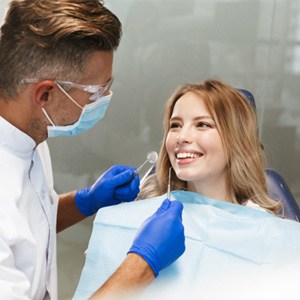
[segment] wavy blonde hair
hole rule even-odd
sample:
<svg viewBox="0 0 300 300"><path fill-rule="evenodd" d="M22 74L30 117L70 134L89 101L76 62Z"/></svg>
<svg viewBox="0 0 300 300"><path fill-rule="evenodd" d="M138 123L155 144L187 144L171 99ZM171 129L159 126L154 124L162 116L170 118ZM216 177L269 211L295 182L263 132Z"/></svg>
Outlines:
<svg viewBox="0 0 300 300"><path fill-rule="evenodd" d="M177 100L187 93L191 92L199 96L204 101L220 135L227 158L227 182L228 190L234 203L243 204L250 199L264 209L275 214L280 214L282 206L280 201L275 201L268 197L265 172L265 157L258 136L256 113L243 95L234 88L223 82L215 80L208 80L200 84L187 84L177 89L167 102L164 117L164 136L157 163L155 174L149 176L141 188L138 199L154 197L163 194L167 192L168 178L168 174L171 164L166 149L165 144L167 135L170 128L170 119ZM172 180L171 184L173 190L187 190L187 182L178 179L172 168Z"/></svg>

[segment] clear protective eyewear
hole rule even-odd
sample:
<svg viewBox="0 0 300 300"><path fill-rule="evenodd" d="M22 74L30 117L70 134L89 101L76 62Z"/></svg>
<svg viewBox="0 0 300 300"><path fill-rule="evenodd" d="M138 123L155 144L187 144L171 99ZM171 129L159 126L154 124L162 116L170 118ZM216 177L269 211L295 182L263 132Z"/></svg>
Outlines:
<svg viewBox="0 0 300 300"><path fill-rule="evenodd" d="M113 82L113 77L104 85L84 85L76 83L74 83L70 81L56 80L52 80L56 83L65 87L66 88L75 88L88 92L92 94L89 98L90 101L95 101L104 95L109 91L111 86ZM35 79L23 79L22 78L21 83L25 84L36 83L47 79L37 79L33 78Z"/></svg>

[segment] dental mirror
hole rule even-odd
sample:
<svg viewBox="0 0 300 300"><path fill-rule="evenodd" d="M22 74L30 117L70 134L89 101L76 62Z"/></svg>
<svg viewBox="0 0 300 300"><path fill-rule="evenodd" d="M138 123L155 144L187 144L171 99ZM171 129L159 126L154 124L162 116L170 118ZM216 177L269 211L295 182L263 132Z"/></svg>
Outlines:
<svg viewBox="0 0 300 300"><path fill-rule="evenodd" d="M137 175L139 173L146 163L148 163L148 162L153 165L154 164L155 164L158 158L158 156L157 152L153 151L152 151L147 154L147 158L136 170L133 175L133 177Z"/></svg>

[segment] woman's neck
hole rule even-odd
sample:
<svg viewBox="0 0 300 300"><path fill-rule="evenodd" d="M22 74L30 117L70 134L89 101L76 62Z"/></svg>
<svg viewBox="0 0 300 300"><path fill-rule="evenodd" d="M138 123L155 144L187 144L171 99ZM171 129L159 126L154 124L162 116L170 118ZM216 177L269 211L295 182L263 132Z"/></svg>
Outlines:
<svg viewBox="0 0 300 300"><path fill-rule="evenodd" d="M212 183L204 182L188 182L188 191L190 191L198 193L208 198L224 201L229 202L235 202L235 199L232 199L232 197L229 191L227 190L225 182L219 181L217 183L211 182Z"/></svg>

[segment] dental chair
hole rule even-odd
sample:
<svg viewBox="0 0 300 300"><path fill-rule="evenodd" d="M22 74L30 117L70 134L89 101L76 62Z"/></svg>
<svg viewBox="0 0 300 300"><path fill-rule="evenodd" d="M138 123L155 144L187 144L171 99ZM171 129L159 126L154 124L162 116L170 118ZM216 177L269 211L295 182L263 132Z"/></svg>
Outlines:
<svg viewBox="0 0 300 300"><path fill-rule="evenodd" d="M280 199L283 205L283 214L284 218L300 222L300 210L298 205L282 176L274 170L270 169L266 169L267 181L268 190L269 194L272 199Z"/></svg>
<svg viewBox="0 0 300 300"><path fill-rule="evenodd" d="M288 186L282 176L276 171L272 169L268 168L266 170L267 186L269 195L272 199L277 200L281 200L283 207L283 211L282 213L284 218L300 222L300 211L299 207ZM251 105L256 112L256 106L254 97L249 91L242 89L237 90L242 93L247 99Z"/></svg>

